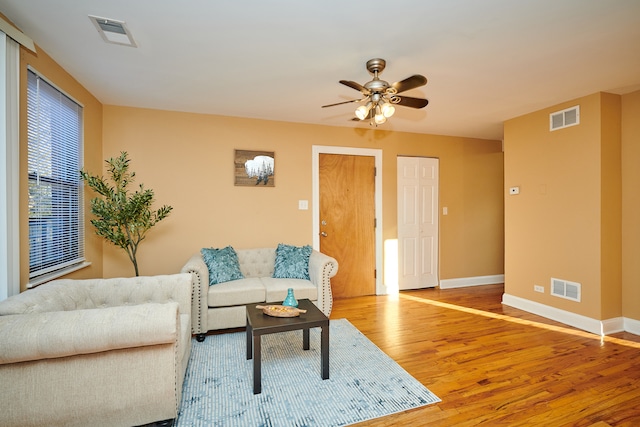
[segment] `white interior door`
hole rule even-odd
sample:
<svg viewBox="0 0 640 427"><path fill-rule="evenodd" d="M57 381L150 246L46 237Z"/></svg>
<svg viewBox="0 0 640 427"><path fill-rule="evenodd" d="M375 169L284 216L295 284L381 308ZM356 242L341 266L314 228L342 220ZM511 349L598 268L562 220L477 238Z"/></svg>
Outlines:
<svg viewBox="0 0 640 427"><path fill-rule="evenodd" d="M398 157L397 163L398 201L398 289L415 289L429 287L434 287L438 285L438 211L438 192L439 160L434 158L408 157Z"/></svg>

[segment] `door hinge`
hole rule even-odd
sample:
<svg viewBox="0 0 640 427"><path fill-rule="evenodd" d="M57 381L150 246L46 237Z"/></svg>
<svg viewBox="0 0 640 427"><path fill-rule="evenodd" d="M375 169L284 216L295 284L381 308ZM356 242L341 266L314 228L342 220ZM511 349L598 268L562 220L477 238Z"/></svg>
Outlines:
<svg viewBox="0 0 640 427"><path fill-rule="evenodd" d="M377 271L378 270L374 269L374 279L378 278L377 277Z"/></svg>
<svg viewBox="0 0 640 427"><path fill-rule="evenodd" d="M375 178L377 175L377 168L375 167L373 168L374 176Z"/></svg>
<svg viewBox="0 0 640 427"><path fill-rule="evenodd" d="M374 229L377 228L377 218L374 218Z"/></svg>

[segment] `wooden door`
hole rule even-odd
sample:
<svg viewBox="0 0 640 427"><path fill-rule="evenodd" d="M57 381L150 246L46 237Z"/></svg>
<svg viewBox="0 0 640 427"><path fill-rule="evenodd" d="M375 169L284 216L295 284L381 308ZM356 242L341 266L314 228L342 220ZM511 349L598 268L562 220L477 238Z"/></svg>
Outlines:
<svg viewBox="0 0 640 427"><path fill-rule="evenodd" d="M398 285L399 289L413 289L438 286L438 221L439 217L438 196L438 172L439 160L432 158L408 157L398 157L397 163L398 167L398 188L397 192L398 202Z"/></svg>
<svg viewBox="0 0 640 427"><path fill-rule="evenodd" d="M328 154L319 154L319 189L320 251L337 259L339 265L338 272L331 280L334 299L375 294L375 158L371 156Z"/></svg>

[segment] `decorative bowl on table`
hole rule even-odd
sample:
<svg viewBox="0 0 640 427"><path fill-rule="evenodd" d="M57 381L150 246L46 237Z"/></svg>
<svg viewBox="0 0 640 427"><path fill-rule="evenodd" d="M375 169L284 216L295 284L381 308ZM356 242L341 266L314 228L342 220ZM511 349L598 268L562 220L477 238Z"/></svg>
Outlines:
<svg viewBox="0 0 640 427"><path fill-rule="evenodd" d="M267 305L263 306L258 304L256 307L258 309L262 309L264 314L274 317L296 317L300 315L300 313L306 313L306 310L299 309L296 307L287 306L279 305Z"/></svg>

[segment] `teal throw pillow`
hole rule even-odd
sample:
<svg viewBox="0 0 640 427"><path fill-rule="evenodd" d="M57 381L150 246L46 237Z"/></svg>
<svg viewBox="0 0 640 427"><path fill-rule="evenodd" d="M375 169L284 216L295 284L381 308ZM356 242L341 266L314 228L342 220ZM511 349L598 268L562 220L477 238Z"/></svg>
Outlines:
<svg viewBox="0 0 640 427"><path fill-rule="evenodd" d="M276 250L276 257L273 276L275 278L281 278L310 279L308 265L310 256L312 251L312 247L308 245L307 246L299 247L283 244L279 244Z"/></svg>
<svg viewBox="0 0 640 427"><path fill-rule="evenodd" d="M235 250L230 246L221 249L209 248L204 248L200 250L204 261L208 268L209 272L209 286L221 283L244 278L239 266L239 262Z"/></svg>

